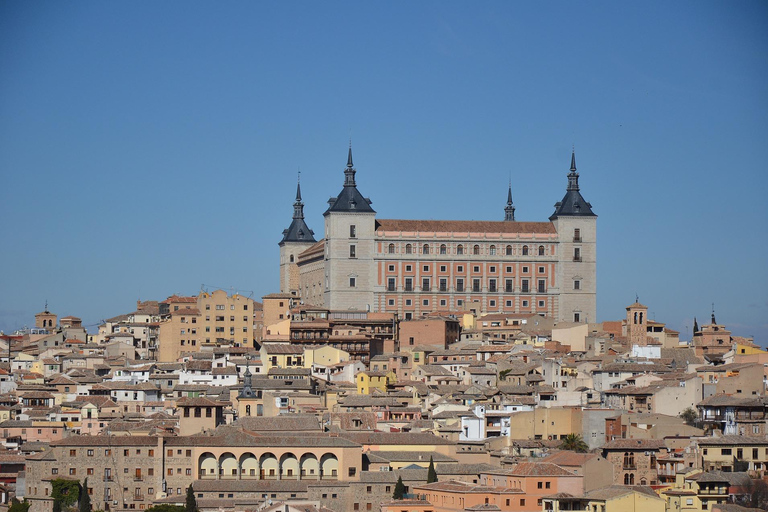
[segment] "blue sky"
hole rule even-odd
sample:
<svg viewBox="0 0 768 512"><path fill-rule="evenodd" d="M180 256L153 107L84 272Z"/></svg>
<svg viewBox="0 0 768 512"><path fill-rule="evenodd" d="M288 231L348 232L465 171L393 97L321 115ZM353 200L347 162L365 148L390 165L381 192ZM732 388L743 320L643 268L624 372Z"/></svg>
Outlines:
<svg viewBox="0 0 768 512"><path fill-rule="evenodd" d="M501 219L510 174L518 220L544 221L564 194L571 147L575 145L583 194L598 215L598 320L619 319L637 292L655 318L688 335L694 315L705 322L715 301L718 321L764 344L768 342L768 177L768 2L595 2L15 2L0 2L0 236L0 328L7 332L31 323L46 301L56 314L80 316L88 326L134 308L136 299L162 299L173 293L194 294L203 286L253 292L255 297L278 290L278 240L290 221L297 171L300 167L308 224L320 235L326 200L341 190L348 140L351 134L359 187L382 218Z"/></svg>

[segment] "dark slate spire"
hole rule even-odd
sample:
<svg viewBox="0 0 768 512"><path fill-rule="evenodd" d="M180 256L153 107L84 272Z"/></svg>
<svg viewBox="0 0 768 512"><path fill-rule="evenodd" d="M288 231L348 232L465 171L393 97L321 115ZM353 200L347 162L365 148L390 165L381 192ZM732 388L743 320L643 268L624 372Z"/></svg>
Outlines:
<svg viewBox="0 0 768 512"><path fill-rule="evenodd" d="M312 243L316 242L313 236L313 231L309 229L304 219L303 204L301 196L300 181L297 184L296 200L293 205L294 210L293 215L293 219L288 229L283 231L283 238L279 244L282 245L287 242L293 242Z"/></svg>
<svg viewBox="0 0 768 512"><path fill-rule="evenodd" d="M376 213L370 206L372 200L363 197L356 187L355 175L356 171L353 164L351 144L350 142L347 164L344 172L345 176L344 187L337 197L328 199L329 206L324 215L326 215L331 212L353 212Z"/></svg>
<svg viewBox="0 0 768 512"><path fill-rule="evenodd" d="M515 221L515 207L513 206L511 188L511 181L510 181L508 190L508 194L507 203L504 209L505 213L505 221Z"/></svg>
<svg viewBox="0 0 768 512"><path fill-rule="evenodd" d="M353 165L352 153L351 142L350 144L348 155L348 159L346 168L344 172L345 177L344 187L356 187L355 176L356 170Z"/></svg>
<svg viewBox="0 0 768 512"><path fill-rule="evenodd" d="M554 220L560 216L585 216L596 217L591 208L591 204L584 200L580 193L578 181L579 175L576 170L575 159L575 150L572 154L570 173L568 175L568 184L566 194L561 202L555 203L555 211L549 219Z"/></svg>
<svg viewBox="0 0 768 512"><path fill-rule="evenodd" d="M714 307L714 303L712 304L711 323L712 325L716 325L715 312Z"/></svg>
<svg viewBox="0 0 768 512"><path fill-rule="evenodd" d="M249 369L249 365L250 357L246 357L247 363L246 370L243 375L243 386L238 396L238 399L245 398L254 398L255 394L252 388L252 375Z"/></svg>

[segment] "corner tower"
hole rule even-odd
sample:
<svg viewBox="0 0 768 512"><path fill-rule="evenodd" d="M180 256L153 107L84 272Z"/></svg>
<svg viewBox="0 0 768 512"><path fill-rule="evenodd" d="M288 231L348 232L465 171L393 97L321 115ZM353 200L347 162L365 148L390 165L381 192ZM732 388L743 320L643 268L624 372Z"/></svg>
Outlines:
<svg viewBox="0 0 768 512"><path fill-rule="evenodd" d="M371 206L371 200L363 197L357 188L355 178L356 170L353 165L351 145L350 144L343 188L337 197L330 198L328 202L329 206L324 214L325 222L325 270L324 303L327 308L333 310L368 310L373 308L375 276L374 260L375 248L375 212Z"/></svg>
<svg viewBox="0 0 768 512"><path fill-rule="evenodd" d="M280 252L280 293L290 293L299 294L299 271L297 263L298 255L316 243L313 232L307 225L304 219L303 205L299 181L297 185L296 199L293 205L294 210L291 224L283 233L283 239L279 242Z"/></svg>
<svg viewBox="0 0 768 512"><path fill-rule="evenodd" d="M558 234L558 261L556 278L560 292L557 318L562 321L589 322L596 322L596 221L597 215L593 213L591 204L584 199L580 192L575 161L575 153L573 151L566 194L562 200L555 204L555 212L549 218L553 223Z"/></svg>

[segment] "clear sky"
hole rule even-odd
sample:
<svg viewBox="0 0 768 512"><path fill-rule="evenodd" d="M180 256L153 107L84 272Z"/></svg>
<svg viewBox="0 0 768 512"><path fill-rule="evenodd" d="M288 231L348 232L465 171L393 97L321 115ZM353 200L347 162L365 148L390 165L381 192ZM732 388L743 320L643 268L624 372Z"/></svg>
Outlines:
<svg viewBox="0 0 768 512"><path fill-rule="evenodd" d="M598 215L598 320L620 319L637 293L654 317L689 336L694 315L707 322L714 301L719 322L766 345L768 335L768 1L548 2L256 2L79 2L1 0L0 7L0 328L7 332L32 323L47 299L53 313L80 316L92 329L101 319L135 310L135 300L161 300L174 293L196 294L202 285L262 295L278 290L278 242L291 217L297 172L300 167L308 225L321 237L327 199L341 190L348 142L351 133L359 190L371 198L380 218L501 219L510 175L518 220L545 221L565 192L571 148L575 145L582 192Z"/></svg>

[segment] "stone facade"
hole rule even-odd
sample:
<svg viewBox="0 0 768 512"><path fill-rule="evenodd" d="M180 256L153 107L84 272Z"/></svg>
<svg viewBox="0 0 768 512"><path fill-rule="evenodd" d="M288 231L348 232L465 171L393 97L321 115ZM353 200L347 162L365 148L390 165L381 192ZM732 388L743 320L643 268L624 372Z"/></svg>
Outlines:
<svg viewBox="0 0 768 512"><path fill-rule="evenodd" d="M378 219L368 200L357 191L350 150L343 189L338 197L331 198L325 215L325 238L302 252L306 241L281 240L281 276L286 273L285 258L294 255L299 274L298 290L293 290L289 277L281 277L281 291L297 293L306 304L337 310L365 310L396 313L402 318L409 319L432 313L466 311L479 315L490 313L539 313L562 321L591 322L596 316L596 216L579 192L578 178L573 157L567 193L548 222L516 222L509 194L504 221L443 221Z"/></svg>

